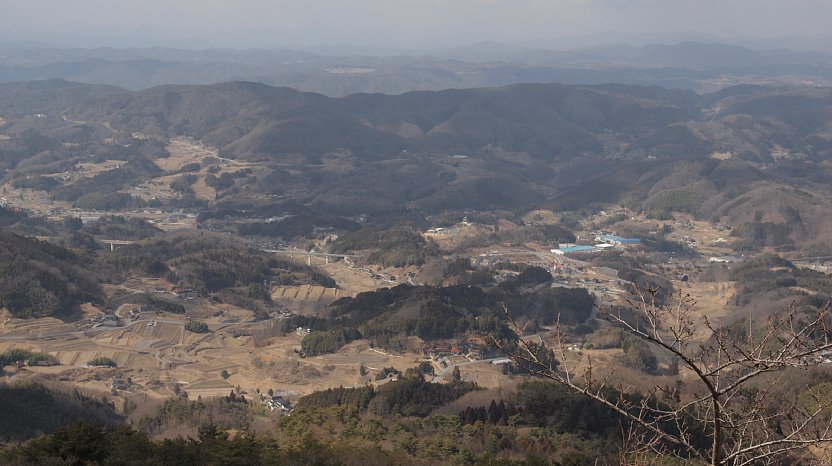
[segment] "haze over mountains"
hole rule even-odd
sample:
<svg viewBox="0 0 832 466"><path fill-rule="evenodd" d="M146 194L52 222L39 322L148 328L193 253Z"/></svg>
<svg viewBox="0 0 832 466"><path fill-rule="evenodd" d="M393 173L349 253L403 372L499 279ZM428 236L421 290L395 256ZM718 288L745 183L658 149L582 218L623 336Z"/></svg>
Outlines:
<svg viewBox="0 0 832 466"><path fill-rule="evenodd" d="M832 4L826 0L341 0L144 1L43 0L5 4L0 15L0 413L0 464L383 464L594 465L644 462L714 464L829 464L832 424L829 304L832 298Z"/></svg>
<svg viewBox="0 0 832 466"><path fill-rule="evenodd" d="M744 83L829 85L832 81L832 57L828 50L795 52L784 48L749 47L704 41L685 41L666 44L629 45L625 44L583 46L560 50L485 42L467 46L428 50L389 50L339 46L298 49L260 50L208 49L199 51L168 48L126 48L66 49L14 44L0 45L0 83L55 78L89 83L109 84L136 90L164 84L210 84L235 80L244 80L337 96L363 92L395 94L416 90L486 87L535 82L559 82L569 84L597 84L609 82L651 85L711 92L731 85Z"/></svg>
<svg viewBox="0 0 832 466"><path fill-rule="evenodd" d="M0 24L0 465L81 464L409 465L832 464L832 315L832 0L146 0L141 2L39 0L2 2Z"/></svg>

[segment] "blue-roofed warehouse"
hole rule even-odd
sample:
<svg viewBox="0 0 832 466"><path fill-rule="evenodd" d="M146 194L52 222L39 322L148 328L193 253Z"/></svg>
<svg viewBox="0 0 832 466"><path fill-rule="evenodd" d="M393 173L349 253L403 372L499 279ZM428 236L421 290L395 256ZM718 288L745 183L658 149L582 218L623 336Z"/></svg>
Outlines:
<svg viewBox="0 0 832 466"><path fill-rule="evenodd" d="M575 253L590 252L595 250L594 246L582 245L577 245L575 246L565 247L557 249L552 250L553 253L560 254Z"/></svg>

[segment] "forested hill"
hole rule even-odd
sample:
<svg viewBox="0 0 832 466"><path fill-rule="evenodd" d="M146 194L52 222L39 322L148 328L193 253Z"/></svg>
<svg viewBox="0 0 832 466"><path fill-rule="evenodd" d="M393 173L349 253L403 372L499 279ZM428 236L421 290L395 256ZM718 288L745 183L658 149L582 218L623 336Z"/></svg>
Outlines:
<svg viewBox="0 0 832 466"><path fill-rule="evenodd" d="M236 82L205 86L163 86L132 93L114 93L112 87L100 87L100 97L91 100L90 86L55 82L56 89L46 93L51 108L64 101L63 112L82 120L109 122L115 129L155 136L191 135L218 146L229 156L271 158L299 153L314 159L330 151L347 149L357 156L376 159L401 156L401 150L478 153L488 149L524 153L543 159L569 159L582 154L606 154L627 143L625 154L707 154L716 149L761 155L774 144L810 154L829 150L828 124L831 114L832 90L809 88L785 89L741 86L702 96L689 91L625 85L573 86L554 84L526 84L495 88L406 93L401 95L360 94L339 98L246 82ZM42 93L43 82L0 86L0 103L10 91L17 96L33 85Z"/></svg>
<svg viewBox="0 0 832 466"><path fill-rule="evenodd" d="M82 121L105 122L121 132L139 132L151 137L193 136L220 147L228 156L277 158L291 154L317 158L328 152L347 149L357 156L378 159L401 156L401 150L476 154L495 150L526 153L538 158L567 160L579 155L661 155L694 154L707 155L719 149L764 158L775 144L811 155L830 153L829 125L832 120L832 90L823 88L778 88L755 86L739 86L702 96L693 92L652 87L613 85L586 86L551 84L521 84L498 88L413 92L399 95L359 94L339 98L246 82L235 82L204 86L161 86L133 93L108 86L95 86L55 80L0 85L0 112L5 116L53 112Z"/></svg>
<svg viewBox="0 0 832 466"><path fill-rule="evenodd" d="M632 134L697 117L697 95L689 91L670 91L659 88L612 86L517 85L501 88L415 92L394 96L378 94L360 94L338 99L254 83L237 82L206 86L163 86L139 92L109 96L71 111L83 120L109 121L115 128L155 136L191 135L223 148L229 156L253 158L301 153L311 158L344 148L361 157L378 159L399 156L402 151L437 150L463 153L480 150L485 146L547 158L569 158L587 152L597 153L604 147L598 135L609 132Z"/></svg>
<svg viewBox="0 0 832 466"><path fill-rule="evenodd" d="M75 306L92 301L101 301L102 295L99 278L84 267L84 259L67 249L44 242L20 236L0 229L0 307L5 308L18 317L37 317L68 314Z"/></svg>
<svg viewBox="0 0 832 466"><path fill-rule="evenodd" d="M163 86L135 92L55 80L0 85L0 113L5 121L0 142L5 180L47 191L82 207L90 203L83 195L111 188L124 191L146 179L164 175L152 160L165 156L164 146L170 136L192 136L219 148L219 156L243 160L268 169L224 174L215 200L246 194L283 195L326 214L357 215L407 206L431 213L453 210L529 209L536 206L564 210L580 209L595 203L621 203L663 218L675 210L747 226L751 243L767 235L752 233L788 226L774 247L803 243L829 230L821 219L829 218L832 145L832 88L739 86L704 95L682 90L612 84L602 85L520 84L497 88L415 92L398 95L358 94L340 98L247 82L197 86ZM129 164L104 175L57 187L55 179L29 175L57 174L86 153L130 160Z"/></svg>

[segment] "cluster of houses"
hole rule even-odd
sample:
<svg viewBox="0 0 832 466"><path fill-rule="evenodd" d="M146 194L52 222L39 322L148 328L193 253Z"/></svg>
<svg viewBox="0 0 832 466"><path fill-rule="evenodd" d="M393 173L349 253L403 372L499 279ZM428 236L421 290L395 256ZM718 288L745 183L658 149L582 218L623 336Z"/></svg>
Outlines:
<svg viewBox="0 0 832 466"><path fill-rule="evenodd" d="M192 288L188 288L178 287L173 289L169 291L162 287L154 287L154 293L161 294L168 293L178 298L186 300L194 300L196 297L196 291Z"/></svg>
<svg viewBox="0 0 832 466"><path fill-rule="evenodd" d="M348 259L350 258L345 258L346 263L350 268L354 268L357 272L364 273L368 275L374 280L382 280L387 283L392 285L398 283L398 278L397 276L387 272L376 272L368 267L355 267Z"/></svg>
<svg viewBox="0 0 832 466"><path fill-rule="evenodd" d="M264 404L268 406L271 411L279 410L287 412L291 412L293 409L291 402L278 395L276 395L265 399Z"/></svg>
<svg viewBox="0 0 832 466"><path fill-rule="evenodd" d="M478 360L483 359L487 350L480 345L475 343L463 342L433 342L423 346L423 356L430 359L441 362L448 362L448 358L454 356L462 356L470 360Z"/></svg>

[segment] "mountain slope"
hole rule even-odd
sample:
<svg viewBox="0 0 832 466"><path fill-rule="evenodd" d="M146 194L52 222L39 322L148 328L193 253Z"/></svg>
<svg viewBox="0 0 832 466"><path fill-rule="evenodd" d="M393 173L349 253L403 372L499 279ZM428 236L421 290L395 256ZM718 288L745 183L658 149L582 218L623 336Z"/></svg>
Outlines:
<svg viewBox="0 0 832 466"><path fill-rule="evenodd" d="M361 94L340 99L251 83L227 83L213 86L165 86L135 93L125 93L106 98L74 111L84 120L108 121L121 130L157 136L191 135L223 148L225 153L233 157L253 158L300 153L310 157L329 151L346 149L361 157L380 158L396 155L402 150L476 151L488 146L514 152L525 152L537 157L571 157L584 152L598 152L602 147L597 139L598 133L611 132L636 133L649 130L653 126L683 121L695 116L696 109L684 107L697 99L692 92L620 86L581 87L556 85L518 85L503 88L410 93L399 96Z"/></svg>
<svg viewBox="0 0 832 466"><path fill-rule="evenodd" d="M53 81L0 86L0 114L8 116L1 143L6 181L51 191L53 196L75 202L92 188L127 190L152 177L177 175L153 165L163 156L169 138L187 134L219 148L219 156L238 160L246 168L224 173L212 199L248 203L257 195L284 196L330 216L355 215L410 206L432 214L448 210L526 209L544 205L559 209L581 209L596 203L621 203L665 217L675 210L764 229L800 217L787 234L793 244L823 237L832 177L832 88L740 86L705 95L654 87L620 85L574 86L555 84L527 84L494 88L405 93L401 95L360 94L339 98L246 82L201 86L166 86L133 92ZM68 185L56 181L56 177L82 160L86 152L102 160L127 158L128 166ZM27 108L51 108L56 114L41 119L15 113L22 101Z"/></svg>

